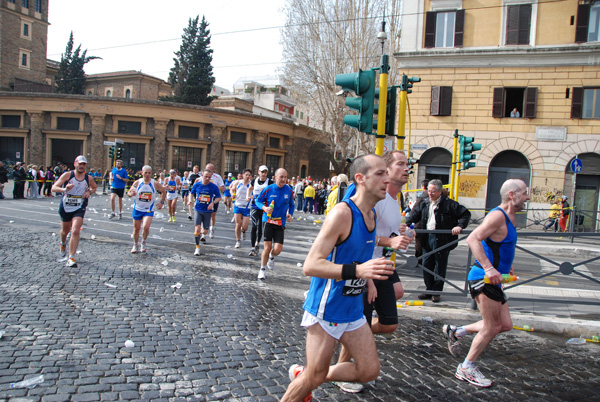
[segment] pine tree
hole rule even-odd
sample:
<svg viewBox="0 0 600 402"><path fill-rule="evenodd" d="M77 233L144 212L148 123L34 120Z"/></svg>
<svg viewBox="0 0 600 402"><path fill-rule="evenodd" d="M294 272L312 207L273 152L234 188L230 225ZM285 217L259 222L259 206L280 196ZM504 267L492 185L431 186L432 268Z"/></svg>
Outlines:
<svg viewBox="0 0 600 402"><path fill-rule="evenodd" d="M58 72L55 77L56 85L55 92L59 93L76 94L85 94L85 89L86 79L84 69L85 64L92 60L101 58L96 56L87 56L87 49L81 53L81 43L73 53L73 32L71 32L64 54L62 54Z"/></svg>
<svg viewBox="0 0 600 402"><path fill-rule="evenodd" d="M208 106L215 97L209 95L215 81L212 70L212 55L213 51L210 47L210 31L204 16L199 25L199 15L194 20L190 19L188 26L184 31L179 51L175 52L174 65L170 70L169 79L174 95L168 98L160 99L183 103Z"/></svg>

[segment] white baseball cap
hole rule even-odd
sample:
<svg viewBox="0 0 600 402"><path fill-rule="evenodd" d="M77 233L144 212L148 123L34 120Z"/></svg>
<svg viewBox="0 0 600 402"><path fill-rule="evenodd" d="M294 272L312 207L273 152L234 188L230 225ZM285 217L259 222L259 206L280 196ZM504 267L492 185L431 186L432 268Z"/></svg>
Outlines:
<svg viewBox="0 0 600 402"><path fill-rule="evenodd" d="M75 160L75 162L80 163L85 163L87 164L88 162L84 155L79 155Z"/></svg>
<svg viewBox="0 0 600 402"><path fill-rule="evenodd" d="M262 171L266 171L264 170L268 171L269 170L267 166L263 165L261 166L260 166L258 170L260 171L258 172Z"/></svg>

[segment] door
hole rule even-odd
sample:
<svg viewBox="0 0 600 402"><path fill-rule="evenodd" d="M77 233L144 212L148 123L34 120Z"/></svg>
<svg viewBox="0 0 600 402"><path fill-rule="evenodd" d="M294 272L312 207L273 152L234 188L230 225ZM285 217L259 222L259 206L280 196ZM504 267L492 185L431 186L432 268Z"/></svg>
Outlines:
<svg viewBox="0 0 600 402"><path fill-rule="evenodd" d="M575 199L573 206L576 208L576 212L578 216L583 216L583 221L580 225L576 219L573 227L575 231L595 231L598 226L598 213L600 182L600 176L584 175L579 174L577 177Z"/></svg>
<svg viewBox="0 0 600 402"><path fill-rule="evenodd" d="M77 156L82 155L83 151L83 140L54 139L52 139L51 142L52 147L51 152L52 166L62 163L68 166L72 169L74 168L74 161Z"/></svg>

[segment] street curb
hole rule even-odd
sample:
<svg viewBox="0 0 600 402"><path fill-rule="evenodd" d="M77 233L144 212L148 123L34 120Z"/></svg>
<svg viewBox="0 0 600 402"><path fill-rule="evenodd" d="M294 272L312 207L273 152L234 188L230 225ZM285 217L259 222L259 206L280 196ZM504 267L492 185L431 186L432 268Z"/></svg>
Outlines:
<svg viewBox="0 0 600 402"><path fill-rule="evenodd" d="M515 313L510 313L514 326L523 327L527 325L532 328L537 332L549 333L569 337L582 337L590 338L594 335L600 335L600 321L579 320L546 316ZM482 316L478 313L456 308L417 306L410 306L408 307L402 307L397 309L399 318L404 317L416 320L424 320L428 317L440 324L449 321L462 321L466 324L480 320Z"/></svg>

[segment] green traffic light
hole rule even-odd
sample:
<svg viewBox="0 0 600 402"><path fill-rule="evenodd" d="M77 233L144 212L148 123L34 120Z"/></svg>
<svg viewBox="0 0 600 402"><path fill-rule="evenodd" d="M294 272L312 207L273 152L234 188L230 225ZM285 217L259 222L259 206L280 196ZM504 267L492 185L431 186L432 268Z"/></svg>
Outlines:
<svg viewBox="0 0 600 402"><path fill-rule="evenodd" d="M476 166L476 162L472 161L476 159L476 155L472 154L472 152L481 150L483 145L476 143L472 142L476 139L473 137L466 137L461 135L459 139L460 147L459 162L462 163L462 171Z"/></svg>
<svg viewBox="0 0 600 402"><path fill-rule="evenodd" d="M372 132L374 104L375 80L375 70L364 71L360 70L356 73L340 74L336 75L335 84L341 86L344 91L356 93L357 97L346 97L345 105L352 109L357 111L360 115L344 115L344 123L361 131L369 134Z"/></svg>

